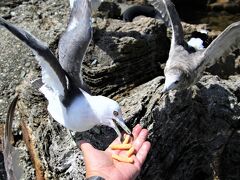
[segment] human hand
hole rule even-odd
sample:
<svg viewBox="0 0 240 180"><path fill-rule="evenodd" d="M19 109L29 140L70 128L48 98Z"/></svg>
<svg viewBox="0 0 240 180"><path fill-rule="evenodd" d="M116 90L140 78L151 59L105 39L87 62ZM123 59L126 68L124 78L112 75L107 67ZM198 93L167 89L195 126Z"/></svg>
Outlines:
<svg viewBox="0 0 240 180"><path fill-rule="evenodd" d="M100 176L106 179L123 180L131 180L136 178L140 172L142 164L143 164L150 149L150 142L146 141L148 134L148 129L143 129L139 124L134 127L132 132L134 139L132 143L135 149L136 155L133 155L134 163L132 164L128 163L120 162L116 160L112 159L112 154L117 154L119 155L127 153L121 150L112 150L108 147L105 151L103 151L96 149L90 144L83 141L80 142L80 147L83 152L85 164L86 164L86 177L96 176ZM118 137L111 144L117 144L121 143Z"/></svg>

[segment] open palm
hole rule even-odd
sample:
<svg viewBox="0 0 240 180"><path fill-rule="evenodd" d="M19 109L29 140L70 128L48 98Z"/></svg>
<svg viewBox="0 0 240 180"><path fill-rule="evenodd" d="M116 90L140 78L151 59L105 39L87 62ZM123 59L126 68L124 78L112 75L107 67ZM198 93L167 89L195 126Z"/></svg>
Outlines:
<svg viewBox="0 0 240 180"><path fill-rule="evenodd" d="M148 135L147 129L142 129L141 125L136 125L134 128L132 133L134 138L132 143L135 149L136 155L133 155L134 162L133 164L121 162L112 159L112 154L125 155L126 157L126 151L118 150L112 150L108 147L105 151L97 150L90 144L82 141L80 144L80 148L82 149L86 166L87 177L96 176L100 176L106 179L122 180L126 180L135 179L139 173L141 169L141 167L145 160L150 148L150 143L146 139ZM119 137L112 142L112 144L119 144L120 142Z"/></svg>

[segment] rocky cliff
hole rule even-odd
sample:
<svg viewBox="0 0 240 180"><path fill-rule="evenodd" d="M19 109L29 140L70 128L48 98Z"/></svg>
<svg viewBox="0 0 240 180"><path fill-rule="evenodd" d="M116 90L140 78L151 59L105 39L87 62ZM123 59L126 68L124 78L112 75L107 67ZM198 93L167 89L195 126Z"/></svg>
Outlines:
<svg viewBox="0 0 240 180"><path fill-rule="evenodd" d="M188 90L176 93L172 92L167 96L160 98L159 93L164 82L163 71L164 64L167 58L170 42L166 29L162 22L148 18L142 18L128 24L116 19L105 19L97 18L94 27L94 36L84 61L83 74L86 82L94 94L100 94L111 97L120 103L129 127L133 127L138 123L149 129L150 133L149 137L152 147L138 179L161 179L165 180L186 179L239 179L240 143L239 139L240 121L240 86L239 63L239 51L234 53L221 63L208 70L197 84ZM38 77L40 70L30 50L4 29L0 29L0 56L1 82L0 86L1 94L1 118L0 135L1 135L7 107L16 91L20 94L14 126L14 145L20 152L21 165L24 170L23 179L84 179L85 171L82 153L76 144L81 138L90 142L99 149L105 149L116 136L115 132L111 129L106 127L98 127L83 133L71 132L60 125L49 116L46 109L47 103L43 95L31 86L30 81ZM0 15L29 31L39 38L48 43L51 49L57 54L57 44L60 36L66 26L68 11L68 1L37 1L19 0L14 3L7 1L0 4ZM184 28L187 37L196 27L185 23ZM1 160L0 179L6 179ZM217 32L212 31L212 38L216 37Z"/></svg>

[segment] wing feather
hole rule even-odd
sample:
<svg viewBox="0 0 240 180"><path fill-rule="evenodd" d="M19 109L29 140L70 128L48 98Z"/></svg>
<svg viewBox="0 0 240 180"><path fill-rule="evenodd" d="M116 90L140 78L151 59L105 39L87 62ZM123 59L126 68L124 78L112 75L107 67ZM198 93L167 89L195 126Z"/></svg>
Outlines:
<svg viewBox="0 0 240 180"><path fill-rule="evenodd" d="M86 52L88 46L90 42L92 36L91 19L91 3L87 0L75 0L73 6L71 10L70 20L66 31L61 38L59 42L59 59L60 63L63 68L69 75L74 81L77 86L83 88L83 82L81 76L81 69L82 61Z"/></svg>
<svg viewBox="0 0 240 180"><path fill-rule="evenodd" d="M203 53L203 65L207 67L209 67L216 63L216 61L220 59L221 57L225 57L230 53L235 50L240 48L240 21L238 21L228 26L205 50Z"/></svg>
<svg viewBox="0 0 240 180"><path fill-rule="evenodd" d="M170 27L171 25L173 33L171 46L173 47L176 45L183 45L185 46L186 44L184 40L184 37L183 30L179 16L175 8L175 5L169 0L148 0L161 15L164 22L165 22L166 26Z"/></svg>
<svg viewBox="0 0 240 180"><path fill-rule="evenodd" d="M36 57L36 58L42 69L42 77L43 83L44 83L55 92L60 95L64 96L66 91L67 91L67 79L66 74L64 71L56 58L50 50L47 45L46 45L28 32L19 28L0 17L0 26L3 26L18 38L31 48Z"/></svg>

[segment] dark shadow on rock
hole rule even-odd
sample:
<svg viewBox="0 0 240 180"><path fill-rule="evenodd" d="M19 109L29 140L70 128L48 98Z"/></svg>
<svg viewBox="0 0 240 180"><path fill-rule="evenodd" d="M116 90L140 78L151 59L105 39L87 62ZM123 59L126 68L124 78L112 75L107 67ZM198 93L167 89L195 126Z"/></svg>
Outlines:
<svg viewBox="0 0 240 180"><path fill-rule="evenodd" d="M2 152L0 152L0 179L3 180L7 180L7 175L5 169L4 162L4 158Z"/></svg>
<svg viewBox="0 0 240 180"><path fill-rule="evenodd" d="M214 167L219 158L224 154L222 147L228 147L227 145L232 129L232 125L236 119L240 114L239 106L232 107L230 100L233 94L220 85L216 84L211 86L208 88L203 87L195 91L185 91L176 93L174 98L170 96L166 98L164 107L156 106L153 110L148 119L141 120L144 124L146 126L153 124L150 133L149 139L151 140L152 146L148 159L139 178L140 179L161 179L165 180L186 179L199 179L203 180L208 179L213 179L215 171L220 171L218 167ZM227 160L228 170L235 169L236 165ZM237 149L238 153L240 152L239 146ZM223 160L222 165L226 164ZM224 171L221 172L226 175Z"/></svg>
<svg viewBox="0 0 240 180"><path fill-rule="evenodd" d="M101 150L105 150L112 142L117 136L116 132L111 128L110 127L102 126L96 126L90 130L83 132L75 132L73 136L74 140L78 145L80 140L82 140L86 141L90 143L96 148Z"/></svg>

